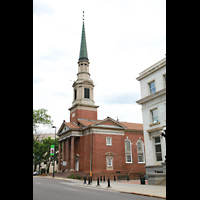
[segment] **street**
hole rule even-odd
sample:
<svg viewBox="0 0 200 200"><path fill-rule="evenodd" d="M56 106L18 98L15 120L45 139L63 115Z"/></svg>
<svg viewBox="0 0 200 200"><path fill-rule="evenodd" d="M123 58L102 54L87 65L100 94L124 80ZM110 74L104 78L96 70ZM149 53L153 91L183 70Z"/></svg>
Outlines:
<svg viewBox="0 0 200 200"><path fill-rule="evenodd" d="M104 199L115 200L122 200L120 199L127 200L158 200L158 198L150 197L139 195L122 193L114 191L109 191L92 187L83 187L75 185L74 183L69 180L56 179L37 177L33 177L33 200L86 200L100 200Z"/></svg>

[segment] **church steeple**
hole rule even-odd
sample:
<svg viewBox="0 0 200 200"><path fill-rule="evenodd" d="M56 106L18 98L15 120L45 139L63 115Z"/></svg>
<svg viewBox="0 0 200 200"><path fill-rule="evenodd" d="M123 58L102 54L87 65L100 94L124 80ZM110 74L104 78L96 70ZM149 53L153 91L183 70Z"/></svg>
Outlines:
<svg viewBox="0 0 200 200"><path fill-rule="evenodd" d="M83 20L82 31L81 44L80 48L79 61L79 62L82 61L90 61L88 60L87 49L86 40L85 33L84 22Z"/></svg>
<svg viewBox="0 0 200 200"><path fill-rule="evenodd" d="M78 123L77 119L84 119L97 120L97 108L100 106L96 106L95 103L93 93L94 84L90 77L89 68L89 59L88 59L86 42L85 31L84 22L83 20L82 33L81 42L79 58L78 63L78 67L77 80L73 83L72 87L74 88L74 99L73 97L72 107L69 108L70 112L70 122L73 122Z"/></svg>

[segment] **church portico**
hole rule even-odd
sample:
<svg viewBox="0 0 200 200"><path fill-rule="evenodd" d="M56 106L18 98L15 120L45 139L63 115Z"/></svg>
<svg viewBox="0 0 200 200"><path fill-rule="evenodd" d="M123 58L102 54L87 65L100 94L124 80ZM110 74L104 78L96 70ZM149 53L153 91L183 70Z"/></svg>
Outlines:
<svg viewBox="0 0 200 200"><path fill-rule="evenodd" d="M75 171L75 164L77 161L78 160L79 162L79 154L77 154L78 146L76 146L76 148L74 143L78 144L79 140L79 137L77 136L68 136L68 137L64 139L59 141L59 147L58 164L58 171ZM63 162L66 162L66 165L63 165ZM76 150L76 155L75 152L75 148ZM62 154L62 159L61 157ZM61 147L62 145L62 149Z"/></svg>

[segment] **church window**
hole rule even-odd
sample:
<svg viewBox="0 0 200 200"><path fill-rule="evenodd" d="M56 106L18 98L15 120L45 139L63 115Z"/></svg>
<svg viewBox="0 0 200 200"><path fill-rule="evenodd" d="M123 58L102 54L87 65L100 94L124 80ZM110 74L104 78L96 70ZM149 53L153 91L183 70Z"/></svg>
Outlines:
<svg viewBox="0 0 200 200"><path fill-rule="evenodd" d="M112 158L107 158L107 166L110 167L112 166Z"/></svg>
<svg viewBox="0 0 200 200"><path fill-rule="evenodd" d="M126 163L132 163L132 154L131 141L128 139L126 139L125 142L125 151Z"/></svg>
<svg viewBox="0 0 200 200"><path fill-rule="evenodd" d="M137 147L138 159L138 163L144 163L145 162L144 159L144 145L142 140L141 139L137 141Z"/></svg>
<svg viewBox="0 0 200 200"><path fill-rule="evenodd" d="M89 98L87 99L91 98L89 96L89 89L88 88L84 88L84 98Z"/></svg>
<svg viewBox="0 0 200 200"><path fill-rule="evenodd" d="M112 145L112 138L110 137L106 137L106 145Z"/></svg>

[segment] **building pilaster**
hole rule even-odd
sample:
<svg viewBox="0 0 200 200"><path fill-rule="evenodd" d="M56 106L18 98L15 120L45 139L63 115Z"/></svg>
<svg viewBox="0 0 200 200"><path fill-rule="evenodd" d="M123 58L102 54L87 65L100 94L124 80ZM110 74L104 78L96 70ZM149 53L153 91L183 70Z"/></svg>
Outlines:
<svg viewBox="0 0 200 200"><path fill-rule="evenodd" d="M66 160L67 164L66 169L69 170L70 169L69 162L69 139L67 139L66 142Z"/></svg>
<svg viewBox="0 0 200 200"><path fill-rule="evenodd" d="M65 141L63 141L63 145L62 154L62 170L65 170L65 166L63 166L63 161L65 161Z"/></svg>
<svg viewBox="0 0 200 200"><path fill-rule="evenodd" d="M72 135L71 140L71 160L70 158L71 162L69 163L71 163L71 167L70 171L75 171L74 166L74 138Z"/></svg>
<svg viewBox="0 0 200 200"><path fill-rule="evenodd" d="M61 169L61 142L59 142L59 146L58 159L58 171L62 170Z"/></svg>

